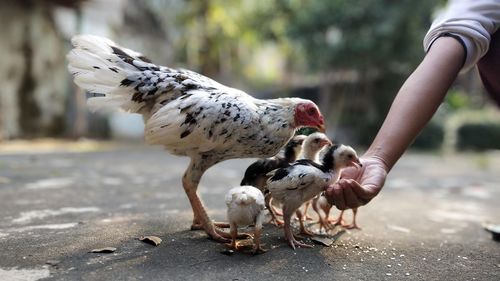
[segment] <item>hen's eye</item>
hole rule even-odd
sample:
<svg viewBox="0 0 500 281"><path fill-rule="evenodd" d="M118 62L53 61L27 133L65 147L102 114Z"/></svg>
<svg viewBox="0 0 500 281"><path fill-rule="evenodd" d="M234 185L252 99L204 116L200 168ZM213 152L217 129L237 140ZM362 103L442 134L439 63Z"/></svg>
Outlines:
<svg viewBox="0 0 500 281"><path fill-rule="evenodd" d="M351 159L353 158L353 155L348 155L348 158Z"/></svg>
<svg viewBox="0 0 500 281"><path fill-rule="evenodd" d="M307 110L307 112L309 115L313 115L314 114L316 110L313 108L311 108Z"/></svg>
<svg viewBox="0 0 500 281"><path fill-rule="evenodd" d="M314 139L314 142L317 143L319 142L319 139Z"/></svg>

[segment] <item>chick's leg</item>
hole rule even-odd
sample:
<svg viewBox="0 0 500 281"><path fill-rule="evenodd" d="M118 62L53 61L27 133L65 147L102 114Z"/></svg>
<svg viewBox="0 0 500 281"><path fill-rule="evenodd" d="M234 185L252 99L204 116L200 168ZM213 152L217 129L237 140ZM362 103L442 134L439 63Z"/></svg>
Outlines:
<svg viewBox="0 0 500 281"><path fill-rule="evenodd" d="M357 225L356 220L357 212L358 208L354 208L352 209L353 215L353 220L351 224L347 225L343 225L345 228L350 229L362 229Z"/></svg>
<svg viewBox="0 0 500 281"><path fill-rule="evenodd" d="M312 204L313 209L316 213L318 217L318 219L317 223L320 225L319 229L320 233L324 227L325 231L326 232L327 232L332 229L332 228L328 221L329 207L327 212L321 205L321 209L324 211L325 215L325 218L323 218L323 214L320 211L320 206L318 206L318 203L319 197L313 199Z"/></svg>
<svg viewBox="0 0 500 281"><path fill-rule="evenodd" d="M296 212L296 214L299 220L300 230L300 234L303 234L309 236L313 236L314 234L307 229L305 228L304 224L304 220L305 218L300 209L297 209Z"/></svg>
<svg viewBox="0 0 500 281"><path fill-rule="evenodd" d="M266 252L268 250L263 249L261 246L260 240L262 227L264 218L265 217L264 212L265 211L261 211L257 216L255 224L254 244L254 248L253 252L254 254L258 254Z"/></svg>
<svg viewBox="0 0 500 281"><path fill-rule="evenodd" d="M226 244L232 249L237 249L238 247L237 240L236 242L237 234L237 226L234 224L230 224L230 228L231 242L230 244Z"/></svg>
<svg viewBox="0 0 500 281"><path fill-rule="evenodd" d="M283 216L283 213L279 210L272 204L273 200L272 199L272 195L270 199L269 205L273 212L274 212L275 216Z"/></svg>
<svg viewBox="0 0 500 281"><path fill-rule="evenodd" d="M294 212L295 208L291 208L286 204L285 203L283 207L284 225L284 230L285 238L288 242L289 245L295 250L296 247L312 248L312 246L307 244L302 243L296 240L292 232L291 227L291 217Z"/></svg>
<svg viewBox="0 0 500 281"><path fill-rule="evenodd" d="M272 197L269 193L265 198L265 204L271 216L271 223L276 224L274 225L279 226L283 225L283 221L279 220L276 215L274 207L272 205Z"/></svg>
<svg viewBox="0 0 500 281"><path fill-rule="evenodd" d="M344 210L342 210L337 218L333 220L327 220L331 223L333 223L333 225L345 225L345 221L343 219Z"/></svg>
<svg viewBox="0 0 500 281"><path fill-rule="evenodd" d="M311 200L304 202L304 208L303 213L305 221L306 220L313 220L313 219L310 215L309 217L308 211L311 204Z"/></svg>

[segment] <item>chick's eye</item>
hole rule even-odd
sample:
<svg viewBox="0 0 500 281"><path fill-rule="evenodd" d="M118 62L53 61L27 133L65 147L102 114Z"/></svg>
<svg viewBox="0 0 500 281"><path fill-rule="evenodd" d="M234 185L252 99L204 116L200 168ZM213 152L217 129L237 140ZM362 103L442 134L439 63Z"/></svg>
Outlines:
<svg viewBox="0 0 500 281"><path fill-rule="evenodd" d="M314 139L314 142L317 143L319 142L319 139Z"/></svg>
<svg viewBox="0 0 500 281"><path fill-rule="evenodd" d="M348 155L348 158L351 159L353 158L353 155Z"/></svg>

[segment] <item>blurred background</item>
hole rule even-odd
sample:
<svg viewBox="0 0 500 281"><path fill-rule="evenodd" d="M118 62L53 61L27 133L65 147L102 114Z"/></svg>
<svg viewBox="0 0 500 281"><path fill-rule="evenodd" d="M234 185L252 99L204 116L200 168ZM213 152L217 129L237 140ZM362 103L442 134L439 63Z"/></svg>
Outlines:
<svg viewBox="0 0 500 281"><path fill-rule="evenodd" d="M257 97L297 96L311 99L318 103L327 118L331 137L363 147L371 142L399 88L424 55L422 40L436 12L446 1L424 0L368 0L364 1L330 0L321 1L277 0L258 1L242 0L22 0L0 2L0 144L11 140L49 138L74 139L90 138L140 141L142 137L142 118L138 115L119 113L88 113L85 103L85 94L74 85L66 68L65 54L70 50L70 39L74 34L85 33L108 37L120 44L145 54L158 64L191 69L233 87L239 88ZM500 148L500 114L485 94L477 74L474 70L460 76L435 117L414 143L413 149L479 150Z"/></svg>

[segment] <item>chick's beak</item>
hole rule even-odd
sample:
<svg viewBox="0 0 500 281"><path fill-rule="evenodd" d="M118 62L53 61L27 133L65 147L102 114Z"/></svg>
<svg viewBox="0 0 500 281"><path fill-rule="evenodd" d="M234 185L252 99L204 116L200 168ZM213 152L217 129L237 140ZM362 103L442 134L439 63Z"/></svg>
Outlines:
<svg viewBox="0 0 500 281"><path fill-rule="evenodd" d="M330 140L322 139L320 142L321 146L332 145L332 142Z"/></svg>
<svg viewBox="0 0 500 281"><path fill-rule="evenodd" d="M356 158L356 159L351 162L355 165L354 166L362 167L363 166L360 161L359 158Z"/></svg>

